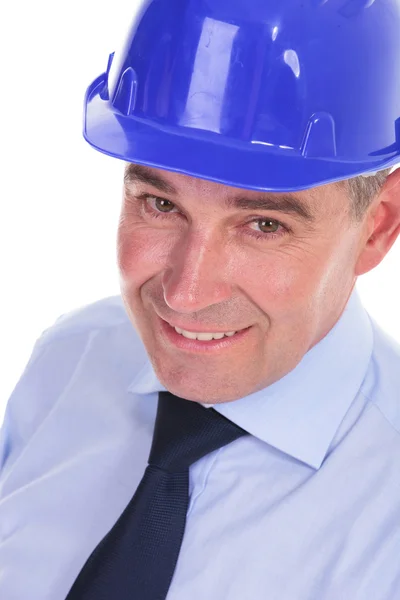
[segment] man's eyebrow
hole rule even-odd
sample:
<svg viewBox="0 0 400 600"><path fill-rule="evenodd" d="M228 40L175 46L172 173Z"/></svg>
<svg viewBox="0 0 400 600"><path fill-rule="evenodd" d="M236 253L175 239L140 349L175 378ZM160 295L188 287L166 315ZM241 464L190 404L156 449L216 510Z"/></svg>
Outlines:
<svg viewBox="0 0 400 600"><path fill-rule="evenodd" d="M131 163L126 168L124 178L124 184L127 185L134 183L143 183L154 187L167 194L176 195L177 191L174 186L164 179L154 171L144 166Z"/></svg>
<svg viewBox="0 0 400 600"><path fill-rule="evenodd" d="M305 221L312 223L315 221L316 217L306 204L292 194L284 193L277 193L273 195L267 195L267 193L262 193L266 194L255 198L251 198L238 196L226 199L226 204L228 208L236 208L246 210L255 210L276 211L296 215Z"/></svg>
<svg viewBox="0 0 400 600"><path fill-rule="evenodd" d="M300 199L289 193L283 193L269 194L264 192L259 197L233 196L225 200L225 206L231 209L275 211L296 215L306 222L313 223L316 218L309 208ZM136 183L143 183L152 186L165 193L171 195L180 195L175 187L164 179L161 175L149 168L138 164L131 163L126 168L124 178L125 185Z"/></svg>

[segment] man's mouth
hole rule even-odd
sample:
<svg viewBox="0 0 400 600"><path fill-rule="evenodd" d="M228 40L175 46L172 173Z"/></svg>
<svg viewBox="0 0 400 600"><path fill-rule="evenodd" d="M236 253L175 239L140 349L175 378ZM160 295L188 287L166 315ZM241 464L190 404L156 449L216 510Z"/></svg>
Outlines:
<svg viewBox="0 0 400 600"><path fill-rule="evenodd" d="M194 332L182 329L178 327L173 326L176 332L184 337L188 339L204 341L219 340L223 339L225 337L232 337L239 331L219 332Z"/></svg>

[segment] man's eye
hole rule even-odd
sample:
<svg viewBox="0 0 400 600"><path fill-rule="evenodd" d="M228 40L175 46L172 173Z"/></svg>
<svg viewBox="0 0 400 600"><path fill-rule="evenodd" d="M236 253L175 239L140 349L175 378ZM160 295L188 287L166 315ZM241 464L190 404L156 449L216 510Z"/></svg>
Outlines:
<svg viewBox="0 0 400 600"><path fill-rule="evenodd" d="M264 233L276 233L279 229L281 226L279 222L274 220L268 219L264 219L266 220L260 220L256 222L260 231Z"/></svg>
<svg viewBox="0 0 400 600"><path fill-rule="evenodd" d="M262 241L268 240L277 239L286 235L292 231L285 225L279 221L274 219L265 218L261 219L255 219L249 224L253 227L250 228L252 236Z"/></svg>
<svg viewBox="0 0 400 600"><path fill-rule="evenodd" d="M171 209L173 209L175 205L171 202L165 199L156 197L152 197L155 199L153 200L155 208L161 212L171 212Z"/></svg>
<svg viewBox="0 0 400 600"><path fill-rule="evenodd" d="M167 214L172 212L176 208L174 204L170 201L163 198L158 197L150 195L146 195L144 198L146 204L148 208L156 213L160 213Z"/></svg>

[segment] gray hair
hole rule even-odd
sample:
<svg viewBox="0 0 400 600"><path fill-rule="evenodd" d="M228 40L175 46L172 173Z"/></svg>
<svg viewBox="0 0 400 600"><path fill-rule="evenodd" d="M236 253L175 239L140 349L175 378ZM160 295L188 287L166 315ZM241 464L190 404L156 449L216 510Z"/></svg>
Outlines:
<svg viewBox="0 0 400 600"><path fill-rule="evenodd" d="M370 175L362 175L349 179L343 181L351 201L350 212L351 210L351 217L357 221L361 221L372 202L380 192L388 176L393 169L389 168Z"/></svg>

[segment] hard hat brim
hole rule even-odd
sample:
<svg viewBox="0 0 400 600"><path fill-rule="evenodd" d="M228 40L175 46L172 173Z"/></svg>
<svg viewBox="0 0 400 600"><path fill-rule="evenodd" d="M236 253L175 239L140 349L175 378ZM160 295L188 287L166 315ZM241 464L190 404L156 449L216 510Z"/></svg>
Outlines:
<svg viewBox="0 0 400 600"><path fill-rule="evenodd" d="M194 129L183 128L172 131L167 128L133 116L128 117L116 111L109 101L101 99L101 95L106 79L105 73L92 83L88 90L85 98L84 127L83 133L87 142L97 150L110 156L129 162L188 175L234 187L254 190L278 192L298 191L350 178L369 171L376 171L396 164L399 160L398 154L365 162L343 162L330 159L318 159L306 158L298 153L257 145L249 149L249 144L239 145L235 140L228 144L225 138L221 143L218 135Z"/></svg>

